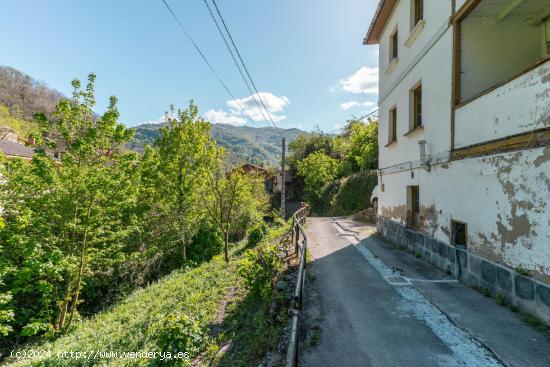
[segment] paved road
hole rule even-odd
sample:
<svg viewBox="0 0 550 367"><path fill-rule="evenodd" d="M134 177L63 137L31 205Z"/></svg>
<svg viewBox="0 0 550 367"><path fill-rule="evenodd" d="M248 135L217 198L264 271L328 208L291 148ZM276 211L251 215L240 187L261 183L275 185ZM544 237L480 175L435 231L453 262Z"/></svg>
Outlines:
<svg viewBox="0 0 550 367"><path fill-rule="evenodd" d="M372 236L373 229L368 230L351 221L326 218L311 218L307 228L310 250L313 260L308 269L309 276L306 284L304 319L308 329L307 345L301 353L301 365L306 367L337 366L550 366L550 342L537 332L524 324L512 313L476 292L457 283L453 279L422 261L404 252L391 249L382 241Z"/></svg>

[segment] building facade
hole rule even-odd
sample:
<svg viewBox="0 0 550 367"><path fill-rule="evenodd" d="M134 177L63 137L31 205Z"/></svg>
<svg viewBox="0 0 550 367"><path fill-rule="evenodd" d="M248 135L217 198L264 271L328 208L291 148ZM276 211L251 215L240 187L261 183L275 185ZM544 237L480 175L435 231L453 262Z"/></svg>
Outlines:
<svg viewBox="0 0 550 367"><path fill-rule="evenodd" d="M437 266L457 275L468 284L501 296L518 307L529 311L550 322L550 2L543 0L381 0L364 42L379 45L379 178L378 227L382 234L393 241L402 243Z"/></svg>

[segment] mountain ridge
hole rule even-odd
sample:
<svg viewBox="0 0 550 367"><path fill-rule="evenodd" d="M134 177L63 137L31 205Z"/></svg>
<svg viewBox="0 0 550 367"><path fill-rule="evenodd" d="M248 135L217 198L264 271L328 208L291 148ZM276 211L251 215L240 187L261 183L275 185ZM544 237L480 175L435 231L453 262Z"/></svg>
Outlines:
<svg viewBox="0 0 550 367"><path fill-rule="evenodd" d="M227 161L234 164L244 162L258 164L263 164L273 166L278 166L281 154L281 135L285 137L288 143L292 142L297 136L308 133L296 128L285 129L281 128L277 132L274 128L268 127L236 126L228 124L211 124L211 135L218 145L224 148L227 154ZM134 140L127 145L130 149L138 151L143 151L145 145L153 145L155 139L159 136L161 127L165 126L165 123L146 123L140 125L134 126L135 134Z"/></svg>

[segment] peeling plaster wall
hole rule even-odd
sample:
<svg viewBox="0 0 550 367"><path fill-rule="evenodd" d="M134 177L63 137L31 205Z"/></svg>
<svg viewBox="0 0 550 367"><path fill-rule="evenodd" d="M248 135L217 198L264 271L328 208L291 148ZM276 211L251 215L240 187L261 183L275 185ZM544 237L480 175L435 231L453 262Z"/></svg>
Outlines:
<svg viewBox="0 0 550 367"><path fill-rule="evenodd" d="M420 169L415 170L415 179L411 178L410 171L382 176L386 191L380 194L379 215L404 224L407 210L406 201L406 187L410 185L418 185L420 189L420 199L421 207L420 218L421 226L420 231L447 244L451 243L450 223L452 219L467 223L469 250L492 261L514 268L519 266L530 271L533 277L550 284L550 146L540 148L482 157L460 160L433 167L431 173Z"/></svg>
<svg viewBox="0 0 550 367"><path fill-rule="evenodd" d="M550 126L550 60L531 71L461 107L456 110L455 121L455 147L458 148L486 141L504 137Z"/></svg>

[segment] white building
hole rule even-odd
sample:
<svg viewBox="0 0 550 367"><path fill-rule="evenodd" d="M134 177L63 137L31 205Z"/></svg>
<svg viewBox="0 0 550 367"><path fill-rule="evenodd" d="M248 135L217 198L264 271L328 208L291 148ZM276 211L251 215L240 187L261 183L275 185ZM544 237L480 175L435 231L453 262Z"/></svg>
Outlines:
<svg viewBox="0 0 550 367"><path fill-rule="evenodd" d="M467 283L501 295L517 306L537 314L550 322L550 0L381 0L365 40L365 44L379 44L379 142L380 146L378 224L381 233L395 242L401 242L439 267L457 274Z"/></svg>

